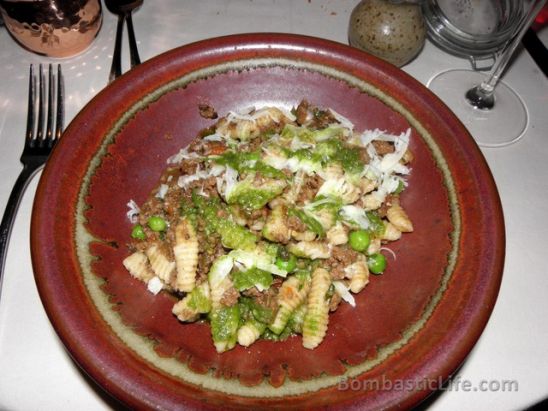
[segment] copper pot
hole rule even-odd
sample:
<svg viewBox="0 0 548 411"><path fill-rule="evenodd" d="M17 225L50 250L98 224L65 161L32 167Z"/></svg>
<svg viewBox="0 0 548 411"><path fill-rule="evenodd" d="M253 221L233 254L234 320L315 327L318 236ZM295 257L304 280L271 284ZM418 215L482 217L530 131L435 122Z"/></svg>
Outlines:
<svg viewBox="0 0 548 411"><path fill-rule="evenodd" d="M52 57L67 57L80 53L90 45L100 29L102 21L102 10L100 0L0 0L0 9L4 22L13 38L27 49L40 54Z"/></svg>

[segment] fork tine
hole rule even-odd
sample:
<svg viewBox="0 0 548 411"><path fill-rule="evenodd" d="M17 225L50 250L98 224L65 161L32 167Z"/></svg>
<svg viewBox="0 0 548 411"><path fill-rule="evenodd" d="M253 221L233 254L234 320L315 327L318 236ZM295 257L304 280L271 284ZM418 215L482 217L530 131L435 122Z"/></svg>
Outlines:
<svg viewBox="0 0 548 411"><path fill-rule="evenodd" d="M64 84L63 77L60 63L57 68L57 103L56 124L55 139L59 139L62 133L64 125Z"/></svg>
<svg viewBox="0 0 548 411"><path fill-rule="evenodd" d="M33 138L34 134L35 112L35 103L36 87L36 83L34 73L34 68L31 63L29 71L29 88L28 97L27 120L27 125L26 134L27 142L30 142Z"/></svg>
<svg viewBox="0 0 548 411"><path fill-rule="evenodd" d="M54 106L54 79L53 75L52 64L50 63L48 67L48 88L47 103L48 101L47 113L46 134L45 136L47 144L49 145L53 136L53 130L54 112L53 114Z"/></svg>
<svg viewBox="0 0 548 411"><path fill-rule="evenodd" d="M38 85L39 89L38 92L39 96L38 107L38 120L36 138L39 145L42 145L43 140L44 136L43 132L44 126L44 113L45 109L44 94L44 80L42 64L39 65L38 80Z"/></svg>

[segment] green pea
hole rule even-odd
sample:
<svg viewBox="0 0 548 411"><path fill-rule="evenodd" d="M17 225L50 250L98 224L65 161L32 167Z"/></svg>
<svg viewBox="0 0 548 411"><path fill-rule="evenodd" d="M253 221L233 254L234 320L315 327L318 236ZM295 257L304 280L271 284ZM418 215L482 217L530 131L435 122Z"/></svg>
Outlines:
<svg viewBox="0 0 548 411"><path fill-rule="evenodd" d="M383 273L385 269L387 264L386 259L383 254L377 253L368 256L367 261L370 272L374 274L381 274Z"/></svg>
<svg viewBox="0 0 548 411"><path fill-rule="evenodd" d="M147 224L150 229L156 232L160 232L166 230L167 226L167 223L162 217L158 216L152 216L148 219Z"/></svg>
<svg viewBox="0 0 548 411"><path fill-rule="evenodd" d="M297 266L297 259L295 255L291 254L287 260L277 257L275 263L276 265L279 269L287 271L287 272L291 272L295 270Z"/></svg>
<svg viewBox="0 0 548 411"><path fill-rule="evenodd" d="M357 230L351 232L349 236L349 243L352 249L356 251L362 252L366 250L369 246L370 242L370 233L365 230Z"/></svg>
<svg viewBox="0 0 548 411"><path fill-rule="evenodd" d="M138 224L134 226L131 233L131 237L135 239L144 240L146 237L146 235L143 227L139 224Z"/></svg>

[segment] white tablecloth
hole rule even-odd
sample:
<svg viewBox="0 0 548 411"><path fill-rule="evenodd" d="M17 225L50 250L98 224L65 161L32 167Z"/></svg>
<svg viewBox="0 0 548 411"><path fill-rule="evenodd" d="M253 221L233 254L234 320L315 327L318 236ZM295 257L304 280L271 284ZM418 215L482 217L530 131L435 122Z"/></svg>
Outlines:
<svg viewBox="0 0 548 411"><path fill-rule="evenodd" d="M455 378L461 381L427 402L428 410L510 410L523 409L548 395L546 375L548 368L548 322L545 318L548 307L548 267L546 256L548 249L548 182L548 82L526 51L521 51L503 78L525 101L531 119L523 140L509 147L483 150L499 189L506 221L507 243L505 271L499 297L492 316L480 340ZM29 245L30 214L38 177L29 186L16 219L7 259L0 303L0 410L109 410L116 404L90 381L71 360L48 321L37 292L32 273ZM269 31L305 34L347 43L348 16L358 0L251 0L153 1L147 0L133 17L142 61L172 48L198 40L226 34ZM47 59L26 51L17 45L4 29L0 28L0 186L0 213L4 210L12 186L21 169L19 157L22 150L26 115L26 99L29 63L62 62L64 71L67 98L66 119L67 123L106 84L111 62L117 18L104 9L103 27L91 47L81 55L61 60ZM433 75L450 68L469 68L469 61L448 55L428 42L420 56L403 69L425 84ZM128 68L129 60L127 42L124 42L124 69Z"/></svg>

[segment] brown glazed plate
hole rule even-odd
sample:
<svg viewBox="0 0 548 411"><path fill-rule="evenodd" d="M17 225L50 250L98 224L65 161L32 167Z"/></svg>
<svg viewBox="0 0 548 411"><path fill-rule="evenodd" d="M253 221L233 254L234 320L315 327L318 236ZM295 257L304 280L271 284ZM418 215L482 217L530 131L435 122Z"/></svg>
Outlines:
<svg viewBox="0 0 548 411"><path fill-rule="evenodd" d="M495 184L481 152L461 123L429 90L394 66L345 45L311 37L282 34L246 34L212 39L175 49L143 63L105 88L72 121L44 170L37 193L32 218L32 260L39 292L52 324L76 362L107 392L132 408L185 409L242 408L307 409L325 407L340 409L408 408L422 401L459 367L479 337L491 313L501 281L505 245L503 217ZM415 230L390 246L397 256L382 276L375 276L356 300L356 309L346 304L331 315L327 337L315 351L302 348L300 336L281 342L260 341L247 348L239 346L229 352L217 354L211 341L208 324L181 325L171 313L174 298L164 292L155 296L123 269L122 261L127 254L131 225L126 216L128 200L142 203L156 184L168 158L214 121L201 118L197 105L207 102L222 115L252 106L279 105L291 108L304 98L321 107L330 107L351 120L358 130L379 128L395 134L412 127L410 147L414 154L413 169L401 201L414 223Z"/></svg>

